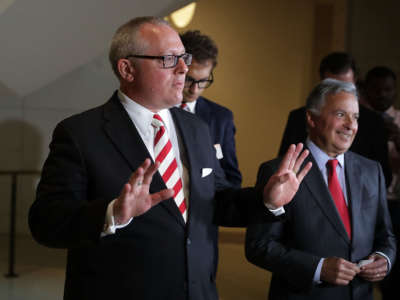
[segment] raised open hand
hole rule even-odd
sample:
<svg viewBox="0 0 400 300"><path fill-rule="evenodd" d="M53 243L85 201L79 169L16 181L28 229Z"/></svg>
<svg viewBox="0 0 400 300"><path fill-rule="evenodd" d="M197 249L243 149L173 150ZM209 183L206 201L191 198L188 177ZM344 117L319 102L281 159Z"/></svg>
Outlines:
<svg viewBox="0 0 400 300"><path fill-rule="evenodd" d="M159 161L152 165L150 159L146 159L140 167L133 173L128 181L124 186L119 196L114 204L114 219L117 224L125 224L130 218L138 216L148 211L152 207L160 202L169 198L173 197L174 193L173 189L165 189L153 194L149 193L150 185L154 174L157 170L159 166Z"/></svg>
<svg viewBox="0 0 400 300"><path fill-rule="evenodd" d="M270 178L264 188L263 198L266 206L270 209L275 209L287 204L291 201L298 189L300 184L312 166L312 162L308 162L300 171L300 168L304 160L308 155L310 151L306 150L302 151L304 145L300 143L296 145L292 144L285 155L276 173L272 176Z"/></svg>

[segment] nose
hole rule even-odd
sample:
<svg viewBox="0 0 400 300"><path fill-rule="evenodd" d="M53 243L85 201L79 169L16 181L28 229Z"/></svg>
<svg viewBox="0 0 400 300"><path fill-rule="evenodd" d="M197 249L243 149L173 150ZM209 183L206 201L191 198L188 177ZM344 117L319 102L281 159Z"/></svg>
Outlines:
<svg viewBox="0 0 400 300"><path fill-rule="evenodd" d="M176 68L176 71L179 73L187 74L185 73L187 73L189 69L188 67L182 58L179 58L178 61Z"/></svg>
<svg viewBox="0 0 400 300"><path fill-rule="evenodd" d="M189 89L191 93L196 93L199 88L198 85L198 83L194 82L193 81Z"/></svg>
<svg viewBox="0 0 400 300"><path fill-rule="evenodd" d="M357 130L358 126L358 119L356 117L352 116L347 116L346 119L345 125L348 129L353 130Z"/></svg>

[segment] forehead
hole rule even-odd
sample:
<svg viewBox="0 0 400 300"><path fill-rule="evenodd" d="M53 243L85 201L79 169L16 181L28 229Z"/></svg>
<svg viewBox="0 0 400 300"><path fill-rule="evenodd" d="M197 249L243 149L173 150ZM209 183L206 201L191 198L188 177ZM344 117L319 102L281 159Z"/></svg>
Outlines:
<svg viewBox="0 0 400 300"><path fill-rule="evenodd" d="M358 101L355 95L343 91L335 94L330 94L326 95L325 100L325 105L323 106L322 111L330 111L341 110L346 111L350 113L357 113L359 112Z"/></svg>
<svg viewBox="0 0 400 300"><path fill-rule="evenodd" d="M213 66L211 59L201 63L200 63L195 60L193 60L191 65L190 65L188 74L192 77L197 80L208 78L212 70Z"/></svg>
<svg viewBox="0 0 400 300"><path fill-rule="evenodd" d="M396 83L393 77L389 76L385 76L387 77L375 77L370 79L370 86L379 87L395 87Z"/></svg>
<svg viewBox="0 0 400 300"><path fill-rule="evenodd" d="M181 41L177 32L169 26L164 24L156 24L146 23L141 26L139 33L140 37L143 42L148 55L161 55L176 54L180 54L184 52L184 47Z"/></svg>
<svg viewBox="0 0 400 300"><path fill-rule="evenodd" d="M347 71L343 73L335 74L329 72L325 72L325 78L331 78L347 82L351 82L353 83L355 82L354 73L352 69L348 69Z"/></svg>

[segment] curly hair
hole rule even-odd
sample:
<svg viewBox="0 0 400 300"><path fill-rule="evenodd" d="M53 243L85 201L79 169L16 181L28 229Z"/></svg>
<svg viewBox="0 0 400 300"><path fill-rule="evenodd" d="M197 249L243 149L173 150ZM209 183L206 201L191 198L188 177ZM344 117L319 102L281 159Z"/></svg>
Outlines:
<svg viewBox="0 0 400 300"><path fill-rule="evenodd" d="M209 36L201 34L199 30L192 31L188 31L179 35L185 48L187 53L192 54L194 60L200 63L203 63L208 60L211 60L214 68L217 64L218 49L215 43Z"/></svg>

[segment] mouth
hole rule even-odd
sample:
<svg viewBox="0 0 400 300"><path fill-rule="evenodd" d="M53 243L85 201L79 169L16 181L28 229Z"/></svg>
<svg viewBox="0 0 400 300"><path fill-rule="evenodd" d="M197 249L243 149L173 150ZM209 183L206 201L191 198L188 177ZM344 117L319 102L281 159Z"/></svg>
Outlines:
<svg viewBox="0 0 400 300"><path fill-rule="evenodd" d="M339 131L338 133L337 131L338 136L343 139L346 140L352 140L353 136L353 133L351 132L343 132Z"/></svg>
<svg viewBox="0 0 400 300"><path fill-rule="evenodd" d="M181 88L185 87L184 86L184 81L176 81L174 84L174 86Z"/></svg>

